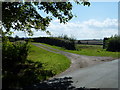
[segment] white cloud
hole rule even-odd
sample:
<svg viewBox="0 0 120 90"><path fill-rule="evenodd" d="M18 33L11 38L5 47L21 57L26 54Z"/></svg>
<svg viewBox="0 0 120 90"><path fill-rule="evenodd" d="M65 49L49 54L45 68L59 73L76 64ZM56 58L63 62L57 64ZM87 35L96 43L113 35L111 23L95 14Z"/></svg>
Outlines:
<svg viewBox="0 0 120 90"><path fill-rule="evenodd" d="M118 23L117 19L113 19L107 18L106 19L102 21L94 20L96 19L91 19L87 21L81 22L69 22L66 24L60 24L57 22L55 22L56 20L51 23L48 29L51 33L52 31L53 36L57 36L63 34L67 34L68 36L72 36L71 35L76 37L78 39L87 39L91 38L91 39L95 38L99 38L110 37L112 35L114 35L118 33L118 28L117 30L118 24Z"/></svg>
<svg viewBox="0 0 120 90"><path fill-rule="evenodd" d="M84 21L83 24L90 26L96 27L99 28L104 28L108 27L106 28L117 27L118 26L118 22L117 19L112 19L108 18L103 21L101 21L101 22L94 19L91 19L87 21Z"/></svg>
<svg viewBox="0 0 120 90"><path fill-rule="evenodd" d="M52 36L58 36L63 34L67 34L69 36L73 36L78 39L103 39L105 37L110 37L112 35L118 34L118 23L117 19L113 19L107 18L106 19L102 21L94 20L96 19L91 19L87 21L81 22L69 22L66 24L61 24L60 25L59 20L54 20L52 21L47 29L48 30L51 32ZM34 35L35 37L40 36L49 36L44 32L38 31L40 32L35 32Z"/></svg>

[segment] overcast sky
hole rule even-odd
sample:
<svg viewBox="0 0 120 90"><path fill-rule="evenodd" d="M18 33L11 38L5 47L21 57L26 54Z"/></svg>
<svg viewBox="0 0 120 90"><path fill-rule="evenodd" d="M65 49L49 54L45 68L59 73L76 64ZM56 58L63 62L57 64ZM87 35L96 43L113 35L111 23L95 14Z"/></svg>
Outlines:
<svg viewBox="0 0 120 90"><path fill-rule="evenodd" d="M75 17L70 21L66 24L60 24L58 20L56 19L55 19L51 22L49 27L46 29L49 30L51 32L52 36L59 36L63 34L67 35L71 37L73 37L77 39L103 39L105 37L109 37L113 35L118 34L118 2L91 2L91 6L89 7L87 6L77 5L73 2L72 1L73 7L73 11L72 9L73 14L77 16L78 17ZM34 32L34 33L33 37L48 36L50 36L45 33L40 31L38 32ZM15 32L15 34L13 36L17 35L21 37L24 37L25 35L24 33L20 32Z"/></svg>

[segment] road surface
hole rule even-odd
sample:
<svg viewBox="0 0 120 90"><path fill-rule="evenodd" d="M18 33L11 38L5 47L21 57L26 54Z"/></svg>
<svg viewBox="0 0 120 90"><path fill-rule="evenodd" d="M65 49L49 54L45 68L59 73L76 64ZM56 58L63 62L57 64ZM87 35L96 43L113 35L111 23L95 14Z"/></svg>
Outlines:
<svg viewBox="0 0 120 90"><path fill-rule="evenodd" d="M115 61L106 62L102 64L97 65L99 64L93 66L84 68L79 70L73 71L75 72L67 73L69 74L59 76L60 78L65 77L72 77L73 79L73 86L78 87L76 88L80 87L93 88L91 87L96 88L118 88L118 60L113 60Z"/></svg>

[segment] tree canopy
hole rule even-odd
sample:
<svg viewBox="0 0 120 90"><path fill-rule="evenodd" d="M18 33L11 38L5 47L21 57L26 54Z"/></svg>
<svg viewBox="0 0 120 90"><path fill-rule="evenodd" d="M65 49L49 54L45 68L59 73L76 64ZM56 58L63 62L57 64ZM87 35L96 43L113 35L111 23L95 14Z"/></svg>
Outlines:
<svg viewBox="0 0 120 90"><path fill-rule="evenodd" d="M12 30L10 29L13 29L19 31L24 31L28 33L29 35L33 35L32 27L33 28L36 30L40 30L45 31L48 33L50 32L45 30L49 25L53 18L57 18L60 22L61 23L65 23L72 19L73 16L72 11L72 4L69 2L3 2L2 5L2 25L6 31L4 32L8 32ZM86 2L82 1L84 2L79 3L81 2L75 2L78 4L83 4L84 6L87 5L89 6L91 4L88 2ZM45 16L41 16L43 15L39 12L42 11L48 15Z"/></svg>

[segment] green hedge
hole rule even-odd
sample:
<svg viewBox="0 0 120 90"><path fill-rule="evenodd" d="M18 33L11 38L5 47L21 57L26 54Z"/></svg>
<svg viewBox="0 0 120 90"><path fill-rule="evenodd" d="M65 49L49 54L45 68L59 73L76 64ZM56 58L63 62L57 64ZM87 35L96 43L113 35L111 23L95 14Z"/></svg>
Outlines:
<svg viewBox="0 0 120 90"><path fill-rule="evenodd" d="M75 50L75 45L74 41L67 40L58 38L50 37L40 37L38 38L31 38L35 41L33 42L37 42L44 43L57 46L62 47L69 50Z"/></svg>
<svg viewBox="0 0 120 90"><path fill-rule="evenodd" d="M108 38L107 45L107 51L114 51L112 52L118 51L119 53L120 49L120 36L114 35L116 36L114 36L109 39Z"/></svg>

